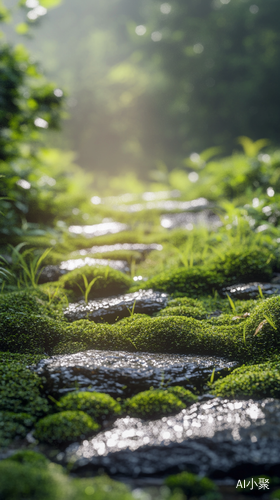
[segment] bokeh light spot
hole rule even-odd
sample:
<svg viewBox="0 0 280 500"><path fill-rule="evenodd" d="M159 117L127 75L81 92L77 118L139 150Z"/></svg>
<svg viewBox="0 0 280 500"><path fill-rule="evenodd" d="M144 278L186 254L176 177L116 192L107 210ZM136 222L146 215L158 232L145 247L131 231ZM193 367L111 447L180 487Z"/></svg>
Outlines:
<svg viewBox="0 0 280 500"><path fill-rule="evenodd" d="M141 25L138 25L135 29L135 33L139 36L143 36L146 32L147 31L145 26Z"/></svg>
<svg viewBox="0 0 280 500"><path fill-rule="evenodd" d="M161 13L165 14L169 14L171 11L171 5L168 3L163 3L162 5L161 3L160 9Z"/></svg>
<svg viewBox="0 0 280 500"><path fill-rule="evenodd" d="M160 32L156 31L151 34L151 39L155 42L157 42L161 40L162 38L162 34Z"/></svg>

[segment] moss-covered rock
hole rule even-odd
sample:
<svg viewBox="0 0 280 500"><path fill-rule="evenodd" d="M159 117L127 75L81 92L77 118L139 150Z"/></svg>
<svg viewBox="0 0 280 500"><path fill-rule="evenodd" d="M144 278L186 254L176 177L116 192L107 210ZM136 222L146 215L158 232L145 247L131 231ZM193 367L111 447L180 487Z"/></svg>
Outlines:
<svg viewBox="0 0 280 500"><path fill-rule="evenodd" d="M187 406L175 395L170 392L162 390L150 390L148 391L141 392L131 398L126 400L124 408L128 415L133 417L137 417L145 419L150 418L159 418L165 415L174 414L179 412Z"/></svg>
<svg viewBox="0 0 280 500"><path fill-rule="evenodd" d="M279 362L269 362L261 364L249 366L243 366L232 371L233 372L224 378L216 381L213 385L211 391L216 396L229 398L229 397L245 399L246 398L263 398L267 397L280 398L280 359Z"/></svg>
<svg viewBox="0 0 280 500"><path fill-rule="evenodd" d="M16 437L20 438L24 438L36 420L36 417L26 413L17 413L10 412L0 411L0 446L6 446Z"/></svg>
<svg viewBox="0 0 280 500"><path fill-rule="evenodd" d="M166 388L168 392L175 395L178 398L187 406L192 404L196 402L198 398L190 391L180 386L173 386L173 387Z"/></svg>
<svg viewBox="0 0 280 500"><path fill-rule="evenodd" d="M224 253L220 256L213 258L206 265L189 268L179 268L162 273L143 284L142 288L150 288L169 293L180 292L191 297L196 297L204 295L212 294L213 290L218 290L228 284L232 284L240 282L261 281L269 280L272 276L273 262L273 257L266 248L259 249L255 247L236 250L231 250Z"/></svg>
<svg viewBox="0 0 280 500"><path fill-rule="evenodd" d="M181 305L183 306L168 307L158 312L156 316L182 316L191 317L200 320L206 319L207 318L207 314L206 310L202 307L200 309L200 307Z"/></svg>
<svg viewBox="0 0 280 500"><path fill-rule="evenodd" d="M50 462L43 454L36 452L32 450L20 450L15 453L6 459L7 461L11 461L16 462L21 464L30 465L38 467L46 467Z"/></svg>
<svg viewBox="0 0 280 500"><path fill-rule="evenodd" d="M36 439L42 442L46 442L50 444L55 443L63 443L72 442L76 440L82 439L98 431L99 430L99 426L89 415L82 411L62 411L64 412L49 415L41 419L36 423L34 435Z"/></svg>
<svg viewBox="0 0 280 500"><path fill-rule="evenodd" d="M102 475L103 476L96 477L92 479L91 478L83 479L74 479L71 483L73 494L73 500L135 500L135 496L131 493L126 485L120 482L115 481L106 476ZM179 500L184 500L182 499L176 499Z"/></svg>
<svg viewBox="0 0 280 500"><path fill-rule="evenodd" d="M60 305L57 309L53 304L49 305L47 295L39 291L28 291L10 293L0 297L0 350L21 353L50 353L54 345L60 340L63 330L64 317Z"/></svg>
<svg viewBox="0 0 280 500"><path fill-rule="evenodd" d="M128 290L132 283L131 279L121 272L108 267L101 267L85 266L81 268L73 270L60 278L59 282L65 289L72 290L75 295L78 296L82 295L85 290L85 285L83 275L87 278L88 284L94 279L96 279L92 286L88 296L90 298L102 297L124 293Z"/></svg>
<svg viewBox="0 0 280 500"><path fill-rule="evenodd" d="M59 342L52 350L52 354L55 355L72 354L85 351L88 349L88 345L84 342L75 342L68 341L70 342Z"/></svg>
<svg viewBox="0 0 280 500"><path fill-rule="evenodd" d="M201 477L196 475L189 472L182 472L176 475L172 475L165 479L165 483L172 491L180 489L188 498L194 498L202 497L206 500L219 500L221 497L217 491L217 487L213 481L206 477Z"/></svg>
<svg viewBox="0 0 280 500"><path fill-rule="evenodd" d="M52 464L42 467L33 465L29 463L18 463L15 461L9 459L0 461L0 500L68 500L71 496L71 490L68 478L62 472L61 468Z"/></svg>
<svg viewBox="0 0 280 500"><path fill-rule="evenodd" d="M16 413L26 413L30 415L38 417L48 413L50 407L46 399L40 394L41 381L40 377L22 364L18 362L8 362L0 364L0 411L6 411Z"/></svg>
<svg viewBox="0 0 280 500"><path fill-rule="evenodd" d="M87 392L81 391L79 392L75 392L69 393L60 399L58 408L63 411L66 410L70 410L74 411L77 410L85 412L97 421L101 421L108 418L113 416L117 416L121 411L121 407L119 403L109 395L103 393L93 392Z"/></svg>
<svg viewBox="0 0 280 500"><path fill-rule="evenodd" d="M253 327L247 328L247 322L251 323L252 317L232 321L232 315L219 321L201 320L180 316L159 317L151 318L136 314L113 325L103 324L95 324L86 320L80 320L68 326L64 333L65 342L84 342L88 349L102 349L159 352L193 354L209 354L225 356L235 359L246 361L256 362L261 359L267 359L280 350L280 335L269 325L265 325L264 331L270 333L264 335L262 330L255 336ZM264 303L275 299L267 299Z"/></svg>

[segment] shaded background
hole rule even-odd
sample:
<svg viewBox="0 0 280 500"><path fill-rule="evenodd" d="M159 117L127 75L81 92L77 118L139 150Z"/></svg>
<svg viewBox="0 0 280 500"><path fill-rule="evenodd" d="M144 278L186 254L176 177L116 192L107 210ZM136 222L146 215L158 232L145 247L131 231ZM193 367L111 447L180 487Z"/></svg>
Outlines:
<svg viewBox="0 0 280 500"><path fill-rule="evenodd" d="M187 156L213 146L222 146L223 156L237 148L236 137L244 135L254 139L269 138L273 147L279 145L280 115L280 49L279 38L280 5L279 0L211 0L173 0L168 3L149 0L65 0L59 6L37 20L31 32L23 41L35 58L41 62L47 77L57 82L68 94L68 119L64 121L62 134L50 137L49 144L76 151L78 164L89 171L112 174L135 171L140 178L147 179L151 171L157 168L159 179L166 169L180 168ZM8 37L17 40L10 28Z"/></svg>

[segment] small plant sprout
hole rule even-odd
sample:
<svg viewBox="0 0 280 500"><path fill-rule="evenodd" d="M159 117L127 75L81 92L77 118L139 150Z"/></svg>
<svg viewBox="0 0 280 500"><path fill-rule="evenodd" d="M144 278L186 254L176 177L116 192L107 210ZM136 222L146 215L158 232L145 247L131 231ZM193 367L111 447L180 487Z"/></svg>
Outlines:
<svg viewBox="0 0 280 500"><path fill-rule="evenodd" d="M264 296L261 288L260 285L258 285L258 289L259 293L261 299L264 299Z"/></svg>
<svg viewBox="0 0 280 500"><path fill-rule="evenodd" d="M91 290L94 284L100 277L101 276L98 276L94 278L89 282L85 274L82 274L82 276L84 283L84 290L76 281L76 284L79 288L84 297L85 303L88 304L88 297Z"/></svg>
<svg viewBox="0 0 280 500"><path fill-rule="evenodd" d="M210 384L213 384L215 375L215 366L214 366L210 379Z"/></svg>
<svg viewBox="0 0 280 500"><path fill-rule="evenodd" d="M234 303L230 296L227 294L227 297L231 308L234 314L236 314L236 308Z"/></svg>
<svg viewBox="0 0 280 500"><path fill-rule="evenodd" d="M39 279L43 268L39 271L41 265L44 259L45 259L52 249L53 248L49 248L44 251L42 255L38 256L33 256L34 250L33 248L25 250L23 253L20 253L21 248L27 243L21 243L15 247L9 246L12 250L12 259L13 265L21 267L21 273L17 282L18 287L19 289L22 285L27 286L31 286L35 288L38 284Z"/></svg>
<svg viewBox="0 0 280 500"><path fill-rule="evenodd" d="M130 316L134 316L134 314L136 303L136 299L135 299L133 304L132 309L130 309L127 307L128 312L129 310Z"/></svg>
<svg viewBox="0 0 280 500"><path fill-rule="evenodd" d="M246 345L246 325L244 322L243 329L243 337L244 345Z"/></svg>
<svg viewBox="0 0 280 500"><path fill-rule="evenodd" d="M277 331L277 328L274 321L273 320L270 315L264 315L264 316L266 320L270 325L273 329Z"/></svg>

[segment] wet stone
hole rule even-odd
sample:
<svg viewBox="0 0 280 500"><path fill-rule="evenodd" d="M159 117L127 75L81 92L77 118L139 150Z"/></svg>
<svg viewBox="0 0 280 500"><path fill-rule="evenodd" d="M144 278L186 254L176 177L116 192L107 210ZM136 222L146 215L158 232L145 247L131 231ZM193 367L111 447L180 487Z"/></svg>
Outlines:
<svg viewBox="0 0 280 500"><path fill-rule="evenodd" d="M79 235L83 235L89 238L95 236L102 236L108 234L116 234L129 228L127 225L119 222L109 221L105 221L99 224L89 225L74 225L69 227L69 232L73 234Z"/></svg>
<svg viewBox="0 0 280 500"><path fill-rule="evenodd" d="M214 228L221 226L221 221L219 217L210 210L204 210L200 211L192 211L181 213L170 214L166 214L161 217L161 225L165 228L170 229L179 228L193 229L194 225L195 226L201 225Z"/></svg>
<svg viewBox="0 0 280 500"><path fill-rule="evenodd" d="M59 277L75 269L84 267L85 265L94 266L108 266L116 270L126 273L128 273L130 269L126 261L118 260L96 259L88 257L83 258L85 259L71 259L64 261L59 265L49 265L44 267L40 275L39 280L40 284L48 282L57 281Z"/></svg>
<svg viewBox="0 0 280 500"><path fill-rule="evenodd" d="M89 249L83 249L79 251L79 255L83 255L101 253L107 253L117 251L135 251L139 253L143 254L143 256L147 255L150 252L156 250L161 251L163 247L159 244L152 244L130 243L124 243L122 244L119 243L111 245L99 245L101 246L96 245Z"/></svg>
<svg viewBox="0 0 280 500"><path fill-rule="evenodd" d="M158 388L164 386L180 385L197 393L203 391L205 384L209 380L214 367L216 374L226 375L238 364L217 357L169 354L131 353L120 351L89 350L84 352L68 355L61 355L42 360L38 364L35 370L39 375L43 377L44 391L54 396L58 396L78 389L103 392L115 397L130 397L151 387Z"/></svg>
<svg viewBox="0 0 280 500"><path fill-rule="evenodd" d="M196 404L174 416L165 417L155 421L146 421L129 417L118 419L111 428L80 444L76 443L66 448L66 459L72 463L74 471L84 473L102 468L110 474L132 477L148 476L179 472L186 469L198 474L205 475L218 479L229 477L245 477L261 474L278 475L280 464L280 401L271 399L259 401L231 401L217 398L206 402Z"/></svg>
<svg viewBox="0 0 280 500"><path fill-rule="evenodd" d="M222 294L226 297L226 294L236 299L242 300L246 300L260 298L259 287L261 288L263 295L267 298L270 296L277 294L280 295L280 284L264 283L255 282L253 283L243 284L239 284L226 287L222 290Z"/></svg>
<svg viewBox="0 0 280 500"><path fill-rule="evenodd" d="M134 310L134 313L151 314L155 313L166 307L169 295L151 290L141 290L137 292L91 301L87 304L83 301L76 303L70 304L68 308L65 310L64 314L68 321L75 321L81 319L88 319L97 322L103 322L114 323L116 319L119 319L130 316L130 311Z"/></svg>

